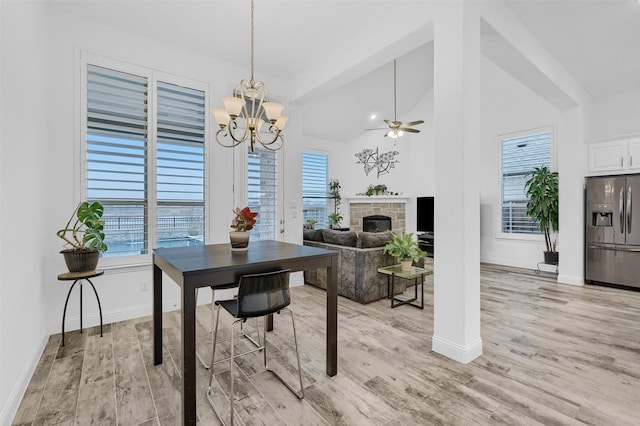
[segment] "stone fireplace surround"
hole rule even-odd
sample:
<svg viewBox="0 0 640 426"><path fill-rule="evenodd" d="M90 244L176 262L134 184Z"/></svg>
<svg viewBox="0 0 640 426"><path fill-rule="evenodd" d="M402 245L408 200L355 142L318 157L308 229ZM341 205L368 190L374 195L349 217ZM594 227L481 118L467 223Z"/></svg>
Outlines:
<svg viewBox="0 0 640 426"><path fill-rule="evenodd" d="M406 228L406 206L407 198L394 196L374 196L368 197L357 197L349 198L350 222L350 230L358 232L363 230L362 218L366 216L381 215L391 217L392 232L404 235Z"/></svg>

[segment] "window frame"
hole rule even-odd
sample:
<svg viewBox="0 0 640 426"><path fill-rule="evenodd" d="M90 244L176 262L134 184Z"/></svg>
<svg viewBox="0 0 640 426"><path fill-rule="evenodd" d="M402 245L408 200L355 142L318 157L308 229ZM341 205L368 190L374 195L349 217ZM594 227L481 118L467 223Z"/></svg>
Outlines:
<svg viewBox="0 0 640 426"><path fill-rule="evenodd" d="M502 231L502 205L503 201L502 186L502 142L507 139L511 139L516 138L530 136L543 133L550 133L550 164L549 166L552 171L557 171L556 150L556 133L554 125L550 125L497 135L497 161L498 165L497 170L497 187L498 193L497 197L498 201L497 210L499 213L496 217L496 228L495 239L527 241L534 242L544 241L544 235L540 233L539 234L525 233L507 233Z"/></svg>
<svg viewBox="0 0 640 426"><path fill-rule="evenodd" d="M210 209L212 185L210 177L212 168L211 159L210 129L211 121L209 112L211 91L209 83L143 66L80 50L78 57L79 63L76 88L79 86L77 114L79 121L77 125L76 144L77 150L74 154L78 165L76 174L78 185L75 190L77 203L87 198L87 126L88 122L87 111L87 65L90 64L140 76L148 80L148 133L147 150L148 172L146 185L150 188L147 192L148 216L146 225L149 230L149 249L147 254L106 257L101 258L100 265L102 269L146 267L152 263L152 254L157 236L157 227L149 225L157 223L157 104L157 81L204 91L204 189L205 245L211 240L212 218Z"/></svg>

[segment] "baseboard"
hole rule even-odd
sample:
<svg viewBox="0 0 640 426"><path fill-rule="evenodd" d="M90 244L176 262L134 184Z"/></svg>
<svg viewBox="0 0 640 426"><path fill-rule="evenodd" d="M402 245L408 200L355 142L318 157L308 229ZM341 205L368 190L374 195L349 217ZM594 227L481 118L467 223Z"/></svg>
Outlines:
<svg viewBox="0 0 640 426"><path fill-rule="evenodd" d="M579 276L575 276L564 274L559 274L557 278L557 282L559 283L577 286L584 286L584 281L583 277Z"/></svg>
<svg viewBox="0 0 640 426"><path fill-rule="evenodd" d="M475 341L467 345L463 346L443 338L433 335L432 340L432 350L438 353L461 363L466 364L470 362L474 359L482 355L482 340L479 338Z"/></svg>
<svg viewBox="0 0 640 426"><path fill-rule="evenodd" d="M39 349L35 353L30 362L25 365L19 377L0 412L0 425L10 425L13 421L31 378L33 375L44 350L49 339L49 335L45 335L42 339Z"/></svg>
<svg viewBox="0 0 640 426"><path fill-rule="evenodd" d="M117 309L109 311L103 311L103 324L108 324L152 315L152 304L144 304ZM100 317L98 311L90 314L84 314L83 319L83 328L99 326L100 322ZM65 323L65 331L80 330L80 316L72 317L67 316ZM173 299L171 300L165 300L163 304L163 312L169 312L180 308L180 299ZM56 334L61 332L61 322L49 325L49 334ZM202 297L199 304L210 303L210 296Z"/></svg>

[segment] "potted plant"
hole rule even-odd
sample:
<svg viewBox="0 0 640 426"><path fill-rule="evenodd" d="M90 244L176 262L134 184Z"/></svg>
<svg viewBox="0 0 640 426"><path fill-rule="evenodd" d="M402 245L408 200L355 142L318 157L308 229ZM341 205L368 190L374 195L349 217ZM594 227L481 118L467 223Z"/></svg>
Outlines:
<svg viewBox="0 0 640 426"><path fill-rule="evenodd" d="M341 185L338 179L331 179L329 182L329 194L333 197L334 201L334 212L328 215L329 223L331 228L335 227L339 227L340 222L343 218L340 212L341 198L340 189L341 191Z"/></svg>
<svg viewBox="0 0 640 426"><path fill-rule="evenodd" d="M317 222L316 220L312 219L307 219L304 225L304 228L307 229L314 229L315 225Z"/></svg>
<svg viewBox="0 0 640 426"><path fill-rule="evenodd" d="M236 230L229 233L231 246L231 251L247 251L248 249L250 235L249 232L252 229L256 222L255 218L258 214L258 212L252 212L248 206L241 209L237 206L234 211L235 216L230 226Z"/></svg>
<svg viewBox="0 0 640 426"><path fill-rule="evenodd" d="M398 263L402 265L402 270L406 271L411 269L412 262L417 261L428 254L420 249L417 241L412 240L413 234L409 233L404 236L394 233L393 238L386 243L383 254L390 254Z"/></svg>
<svg viewBox="0 0 640 426"><path fill-rule="evenodd" d="M56 235L65 241L64 247L68 247L61 251L70 272L82 272L95 270L99 259L100 253L107 251L108 247L104 240L105 237L104 230L105 221L101 218L104 212L104 206L98 201L91 203L84 201L79 204L75 209L65 227L57 231Z"/></svg>
<svg viewBox="0 0 640 426"><path fill-rule="evenodd" d="M556 249L556 241L551 239L551 232L558 232L559 203L558 196L558 173L550 171L545 165L538 168L534 168L525 184L526 193L529 198L526 214L534 220L538 225L545 238L546 250L544 254L545 263L556 265L558 264L559 255Z"/></svg>

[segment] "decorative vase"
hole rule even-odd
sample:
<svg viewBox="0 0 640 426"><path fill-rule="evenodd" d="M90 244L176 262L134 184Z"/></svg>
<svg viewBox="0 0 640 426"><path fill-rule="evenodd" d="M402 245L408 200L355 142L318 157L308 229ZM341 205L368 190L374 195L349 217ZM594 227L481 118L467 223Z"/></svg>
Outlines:
<svg viewBox="0 0 640 426"><path fill-rule="evenodd" d="M401 261L401 270L406 272L411 270L412 266L412 259L406 259Z"/></svg>
<svg viewBox="0 0 640 426"><path fill-rule="evenodd" d="M80 250L67 249L61 251L64 257L69 272L80 272L93 271L96 269L99 259L99 250L88 250L90 249Z"/></svg>
<svg viewBox="0 0 640 426"><path fill-rule="evenodd" d="M244 252L248 250L250 234L248 231L230 231L229 234L231 246L231 252Z"/></svg>

